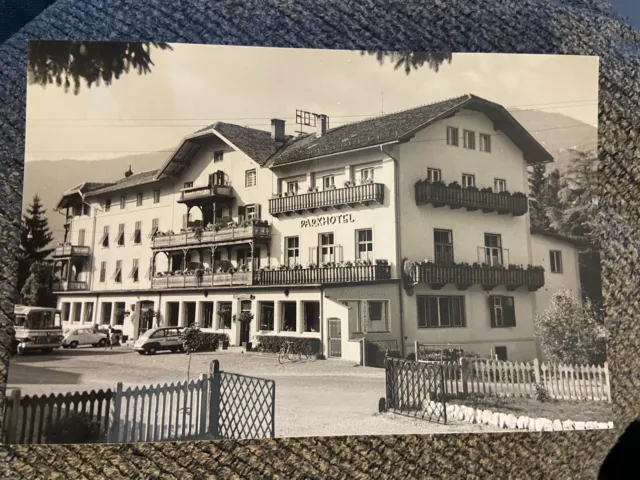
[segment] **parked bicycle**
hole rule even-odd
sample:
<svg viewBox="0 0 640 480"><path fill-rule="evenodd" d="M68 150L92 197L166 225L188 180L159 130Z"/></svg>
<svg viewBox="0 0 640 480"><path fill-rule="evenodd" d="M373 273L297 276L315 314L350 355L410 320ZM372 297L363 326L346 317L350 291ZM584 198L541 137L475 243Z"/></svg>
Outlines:
<svg viewBox="0 0 640 480"><path fill-rule="evenodd" d="M282 364L286 358L286 360L293 360L293 356L297 355L299 359L306 359L313 358L314 355L310 344L307 342L303 344L299 347L294 347L294 342L286 341L279 351L278 359L280 364Z"/></svg>

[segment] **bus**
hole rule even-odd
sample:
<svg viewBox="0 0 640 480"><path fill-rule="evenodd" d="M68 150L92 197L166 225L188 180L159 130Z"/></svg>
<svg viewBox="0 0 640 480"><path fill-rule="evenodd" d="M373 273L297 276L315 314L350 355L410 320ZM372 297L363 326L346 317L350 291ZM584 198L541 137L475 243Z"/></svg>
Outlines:
<svg viewBox="0 0 640 480"><path fill-rule="evenodd" d="M21 354L32 351L40 351L44 353L51 353L55 349L60 347L63 339L63 332L60 318L60 311L55 308L38 307L34 306L15 305L14 309L15 325L15 349L18 354Z"/></svg>

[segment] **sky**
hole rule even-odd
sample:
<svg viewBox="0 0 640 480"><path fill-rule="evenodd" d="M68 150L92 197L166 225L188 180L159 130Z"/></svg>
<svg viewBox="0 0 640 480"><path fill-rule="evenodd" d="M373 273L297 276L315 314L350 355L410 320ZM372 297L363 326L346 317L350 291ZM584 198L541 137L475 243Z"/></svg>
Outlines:
<svg viewBox="0 0 640 480"><path fill-rule="evenodd" d="M564 114L582 122L597 126L598 57L577 56L494 54L454 54L451 64L445 62L437 73L425 66L406 75L402 69L395 70L388 61L381 66L374 57L355 51L295 49L172 44L173 50L155 50L150 54L154 65L149 75L125 74L110 85L88 88L83 84L77 96L54 85L28 85L25 161L71 159L92 160L159 151L172 151L184 136L218 120L269 130L271 118L286 119L286 133L293 134L299 128L295 123L296 109L328 114L331 128L338 125L470 93L501 104L507 108L534 109Z"/></svg>

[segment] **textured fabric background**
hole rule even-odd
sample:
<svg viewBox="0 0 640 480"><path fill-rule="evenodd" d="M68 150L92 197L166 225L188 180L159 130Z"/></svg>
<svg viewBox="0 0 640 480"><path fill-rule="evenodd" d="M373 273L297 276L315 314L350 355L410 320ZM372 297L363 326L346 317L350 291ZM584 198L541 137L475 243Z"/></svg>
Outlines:
<svg viewBox="0 0 640 480"><path fill-rule="evenodd" d="M0 447L0 478L337 478L595 478L600 463L622 430L640 412L639 295L640 269L638 263L640 197L637 184L640 149L638 144L640 84L640 34L616 18L605 0L495 0L319 1L255 0L240 1L176 0L59 0L0 47L0 279L2 311L12 311L8 293L14 284L17 237L21 206L25 113L25 48L27 39L50 38L56 39L131 40L323 48L567 54L600 55L600 156L602 176L601 217L605 282L616 431L560 433L286 439L264 442L192 442L168 444ZM4 387L7 359L4 355L0 373ZM0 390L0 402L4 401L4 388Z"/></svg>

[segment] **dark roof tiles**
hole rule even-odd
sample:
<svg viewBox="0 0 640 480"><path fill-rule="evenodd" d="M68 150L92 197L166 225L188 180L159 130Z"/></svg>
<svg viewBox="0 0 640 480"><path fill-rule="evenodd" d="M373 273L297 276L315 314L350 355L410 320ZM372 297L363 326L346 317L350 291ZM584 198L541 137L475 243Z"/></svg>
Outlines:
<svg viewBox="0 0 640 480"><path fill-rule="evenodd" d="M271 136L270 132L222 122L218 122L211 127L222 135L262 167L267 161L284 143L279 142L275 142Z"/></svg>
<svg viewBox="0 0 640 480"><path fill-rule="evenodd" d="M154 182L154 177L159 170L151 170L149 171L141 172L128 177L124 177L111 184L94 184L99 187L87 190L87 196L92 196L137 186Z"/></svg>

